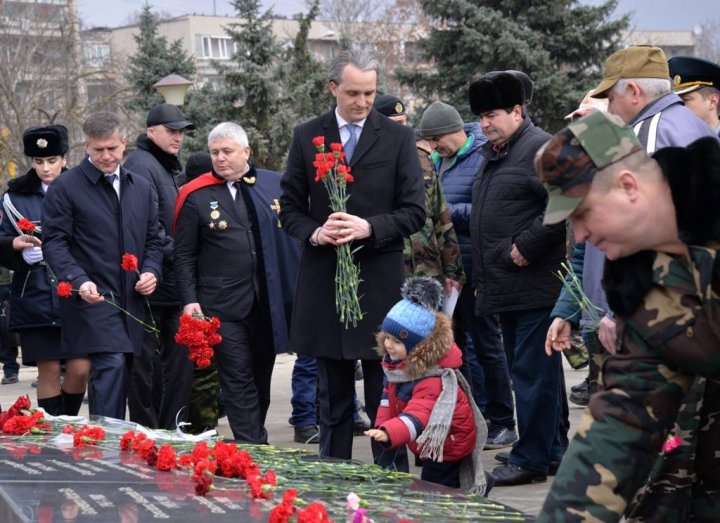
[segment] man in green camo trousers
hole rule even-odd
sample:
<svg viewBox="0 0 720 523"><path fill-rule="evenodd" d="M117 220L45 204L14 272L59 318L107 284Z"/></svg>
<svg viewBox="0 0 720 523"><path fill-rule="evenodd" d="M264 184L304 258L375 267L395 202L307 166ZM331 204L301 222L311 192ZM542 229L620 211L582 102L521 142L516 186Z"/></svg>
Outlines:
<svg viewBox="0 0 720 523"><path fill-rule="evenodd" d="M632 132L616 116L597 113L563 128L537 153L536 166L550 193L545 219L548 224L570 218L577 241L590 241L607 255L604 280L609 305L619 318L617 354L609 357L602 368L603 389L591 399L546 500L539 521L551 522L618 521L646 482L650 485L629 517L637 521L716 521L720 510L720 364L720 258L718 250L720 234L720 146L714 138L702 138L685 148L673 147L660 150L650 159ZM676 439L680 446L663 448L668 436ZM552 347L560 351L567 340L556 339ZM691 385L696 402L687 401Z"/></svg>

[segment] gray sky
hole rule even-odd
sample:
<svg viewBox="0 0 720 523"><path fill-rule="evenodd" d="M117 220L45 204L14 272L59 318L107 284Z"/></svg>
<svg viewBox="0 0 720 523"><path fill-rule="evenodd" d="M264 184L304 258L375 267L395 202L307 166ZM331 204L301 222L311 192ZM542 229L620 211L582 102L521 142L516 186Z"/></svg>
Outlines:
<svg viewBox="0 0 720 523"><path fill-rule="evenodd" d="M679 30L692 29L709 19L720 20L719 0L685 0L681 2L674 0L619 0L618 13L632 12L632 27L638 29ZM122 25L126 22L128 15L134 11L140 11L146 0L78 0L79 12L87 27L102 26L114 27ZM174 15L191 13L204 14L213 14L213 10L219 15L231 15L235 13L228 0L150 0L150 4L155 10L168 12ZM304 0L265 0L261 3L266 8L274 6L274 13L290 16L295 13L306 11ZM597 4L601 0L581 0L582 3Z"/></svg>

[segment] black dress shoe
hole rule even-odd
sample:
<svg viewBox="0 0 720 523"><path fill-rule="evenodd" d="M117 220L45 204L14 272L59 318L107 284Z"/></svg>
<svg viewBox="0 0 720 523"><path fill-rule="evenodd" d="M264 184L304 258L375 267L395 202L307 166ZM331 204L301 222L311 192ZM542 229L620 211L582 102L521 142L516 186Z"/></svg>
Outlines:
<svg viewBox="0 0 720 523"><path fill-rule="evenodd" d="M508 463L495 468L491 473L495 481L495 487L506 486L521 485L544 482L547 480L547 475L542 473L533 471Z"/></svg>
<svg viewBox="0 0 720 523"><path fill-rule="evenodd" d="M319 437L320 433L318 427L314 425L310 425L312 426L296 427L294 429L294 441L300 443L311 444L315 444L319 443Z"/></svg>
<svg viewBox="0 0 720 523"><path fill-rule="evenodd" d="M555 460L551 460L549 464L548 471L548 476L555 476L560 465L560 461ZM510 454L509 452L498 452L495 456L495 460L501 463L506 464L509 462L509 458Z"/></svg>
<svg viewBox="0 0 720 523"><path fill-rule="evenodd" d="M573 386L570 388L571 392L583 392L588 390L589 386L589 379L586 377L582 382L578 384Z"/></svg>

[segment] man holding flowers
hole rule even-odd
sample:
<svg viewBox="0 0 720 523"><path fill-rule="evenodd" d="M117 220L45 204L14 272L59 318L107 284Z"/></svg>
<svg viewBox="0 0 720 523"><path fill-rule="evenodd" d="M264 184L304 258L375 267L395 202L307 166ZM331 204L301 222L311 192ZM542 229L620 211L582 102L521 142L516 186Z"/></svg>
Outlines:
<svg viewBox="0 0 720 523"><path fill-rule="evenodd" d="M355 360L362 360L365 385L365 403L371 422L375 419L382 389L382 372L377 355L372 349L374 332L386 313L398 299L403 276L403 239L420 229L425 220L423 180L412 130L386 118L372 108L378 81L378 61L363 51L347 50L338 54L329 70L329 89L337 102L334 110L296 127L282 184L283 194L280 200L283 228L303 245L289 349L298 353L318 357L320 410L320 455L344 459L351 458L353 431L353 400ZM317 158L321 139L324 152L342 154L333 170L346 196L344 212L334 209L331 189L325 182L328 172ZM359 283L347 293L336 291L336 270L339 263L345 268L343 246L350 243L352 265L359 268ZM342 321L342 299L358 297L361 316L357 321Z"/></svg>
<svg viewBox="0 0 720 523"><path fill-rule="evenodd" d="M175 271L184 314L217 317L221 324L218 332L223 340L214 348L218 374L233 439L253 443L267 443L267 433L264 424L270 401L271 378L276 352L286 352L288 326L299 257L298 245L282 232L277 212L277 199L280 195L280 174L255 168L249 161L251 151L245 131L237 123L225 122L215 127L208 136L208 145L214 170L184 185L179 194L175 214Z"/></svg>
<svg viewBox="0 0 720 523"><path fill-rule="evenodd" d="M111 113L101 112L90 115L83 125L88 157L50 184L43 203L43 253L57 279L71 284L70 296L59 303L62 323L62 353L88 355L91 361L89 388L89 414L123 419L125 415L127 387L133 355L140 352L144 326L132 318L144 318L143 306L145 298L155 290L162 266L162 246L159 234L157 210L149 183L120 166L126 142L120 119ZM121 266L124 253L134 254L138 261L138 273L125 271ZM65 285L60 291L67 295L68 290Z"/></svg>

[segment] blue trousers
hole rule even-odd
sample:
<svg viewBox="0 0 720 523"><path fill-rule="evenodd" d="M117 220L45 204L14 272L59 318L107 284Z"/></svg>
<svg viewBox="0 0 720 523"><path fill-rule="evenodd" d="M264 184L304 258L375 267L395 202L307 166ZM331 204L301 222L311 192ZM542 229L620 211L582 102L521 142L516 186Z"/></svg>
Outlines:
<svg viewBox="0 0 720 523"><path fill-rule="evenodd" d="M130 373L133 357L133 353L95 353L90 355L91 367L88 390L90 415L97 415L121 419L125 418L127 392Z"/></svg>
<svg viewBox="0 0 720 523"><path fill-rule="evenodd" d="M19 374L19 365L17 360L18 354L18 350L17 346L12 344L10 340L15 334L8 332L9 319L7 315L9 311L9 302L6 303L10 295L10 285L0 286L0 305L2 312L0 315L0 361L3 365L3 370L5 375Z"/></svg>
<svg viewBox="0 0 720 523"><path fill-rule="evenodd" d="M507 361L501 338L499 321L496 315L474 316L475 299L471 286L465 286L462 291L454 315L454 330L457 342L463 352L464 366L468 365L469 373L463 373L473 387L473 396L479 407L484 404L481 408L485 417L493 424L511 429L515 429L514 407ZM473 371L476 360L483 372ZM478 388L484 391L484 395L479 398L476 392ZM463 341L467 345L462 347Z"/></svg>
<svg viewBox="0 0 720 523"><path fill-rule="evenodd" d="M508 358L516 400L519 438L514 445L508 462L526 469L538 472L547 473L549 462L562 456L563 448L559 434L560 392L563 381L560 352L554 352L550 358L545 354L544 345L547 332L551 322L550 308L535 309L500 313L503 341Z"/></svg>

